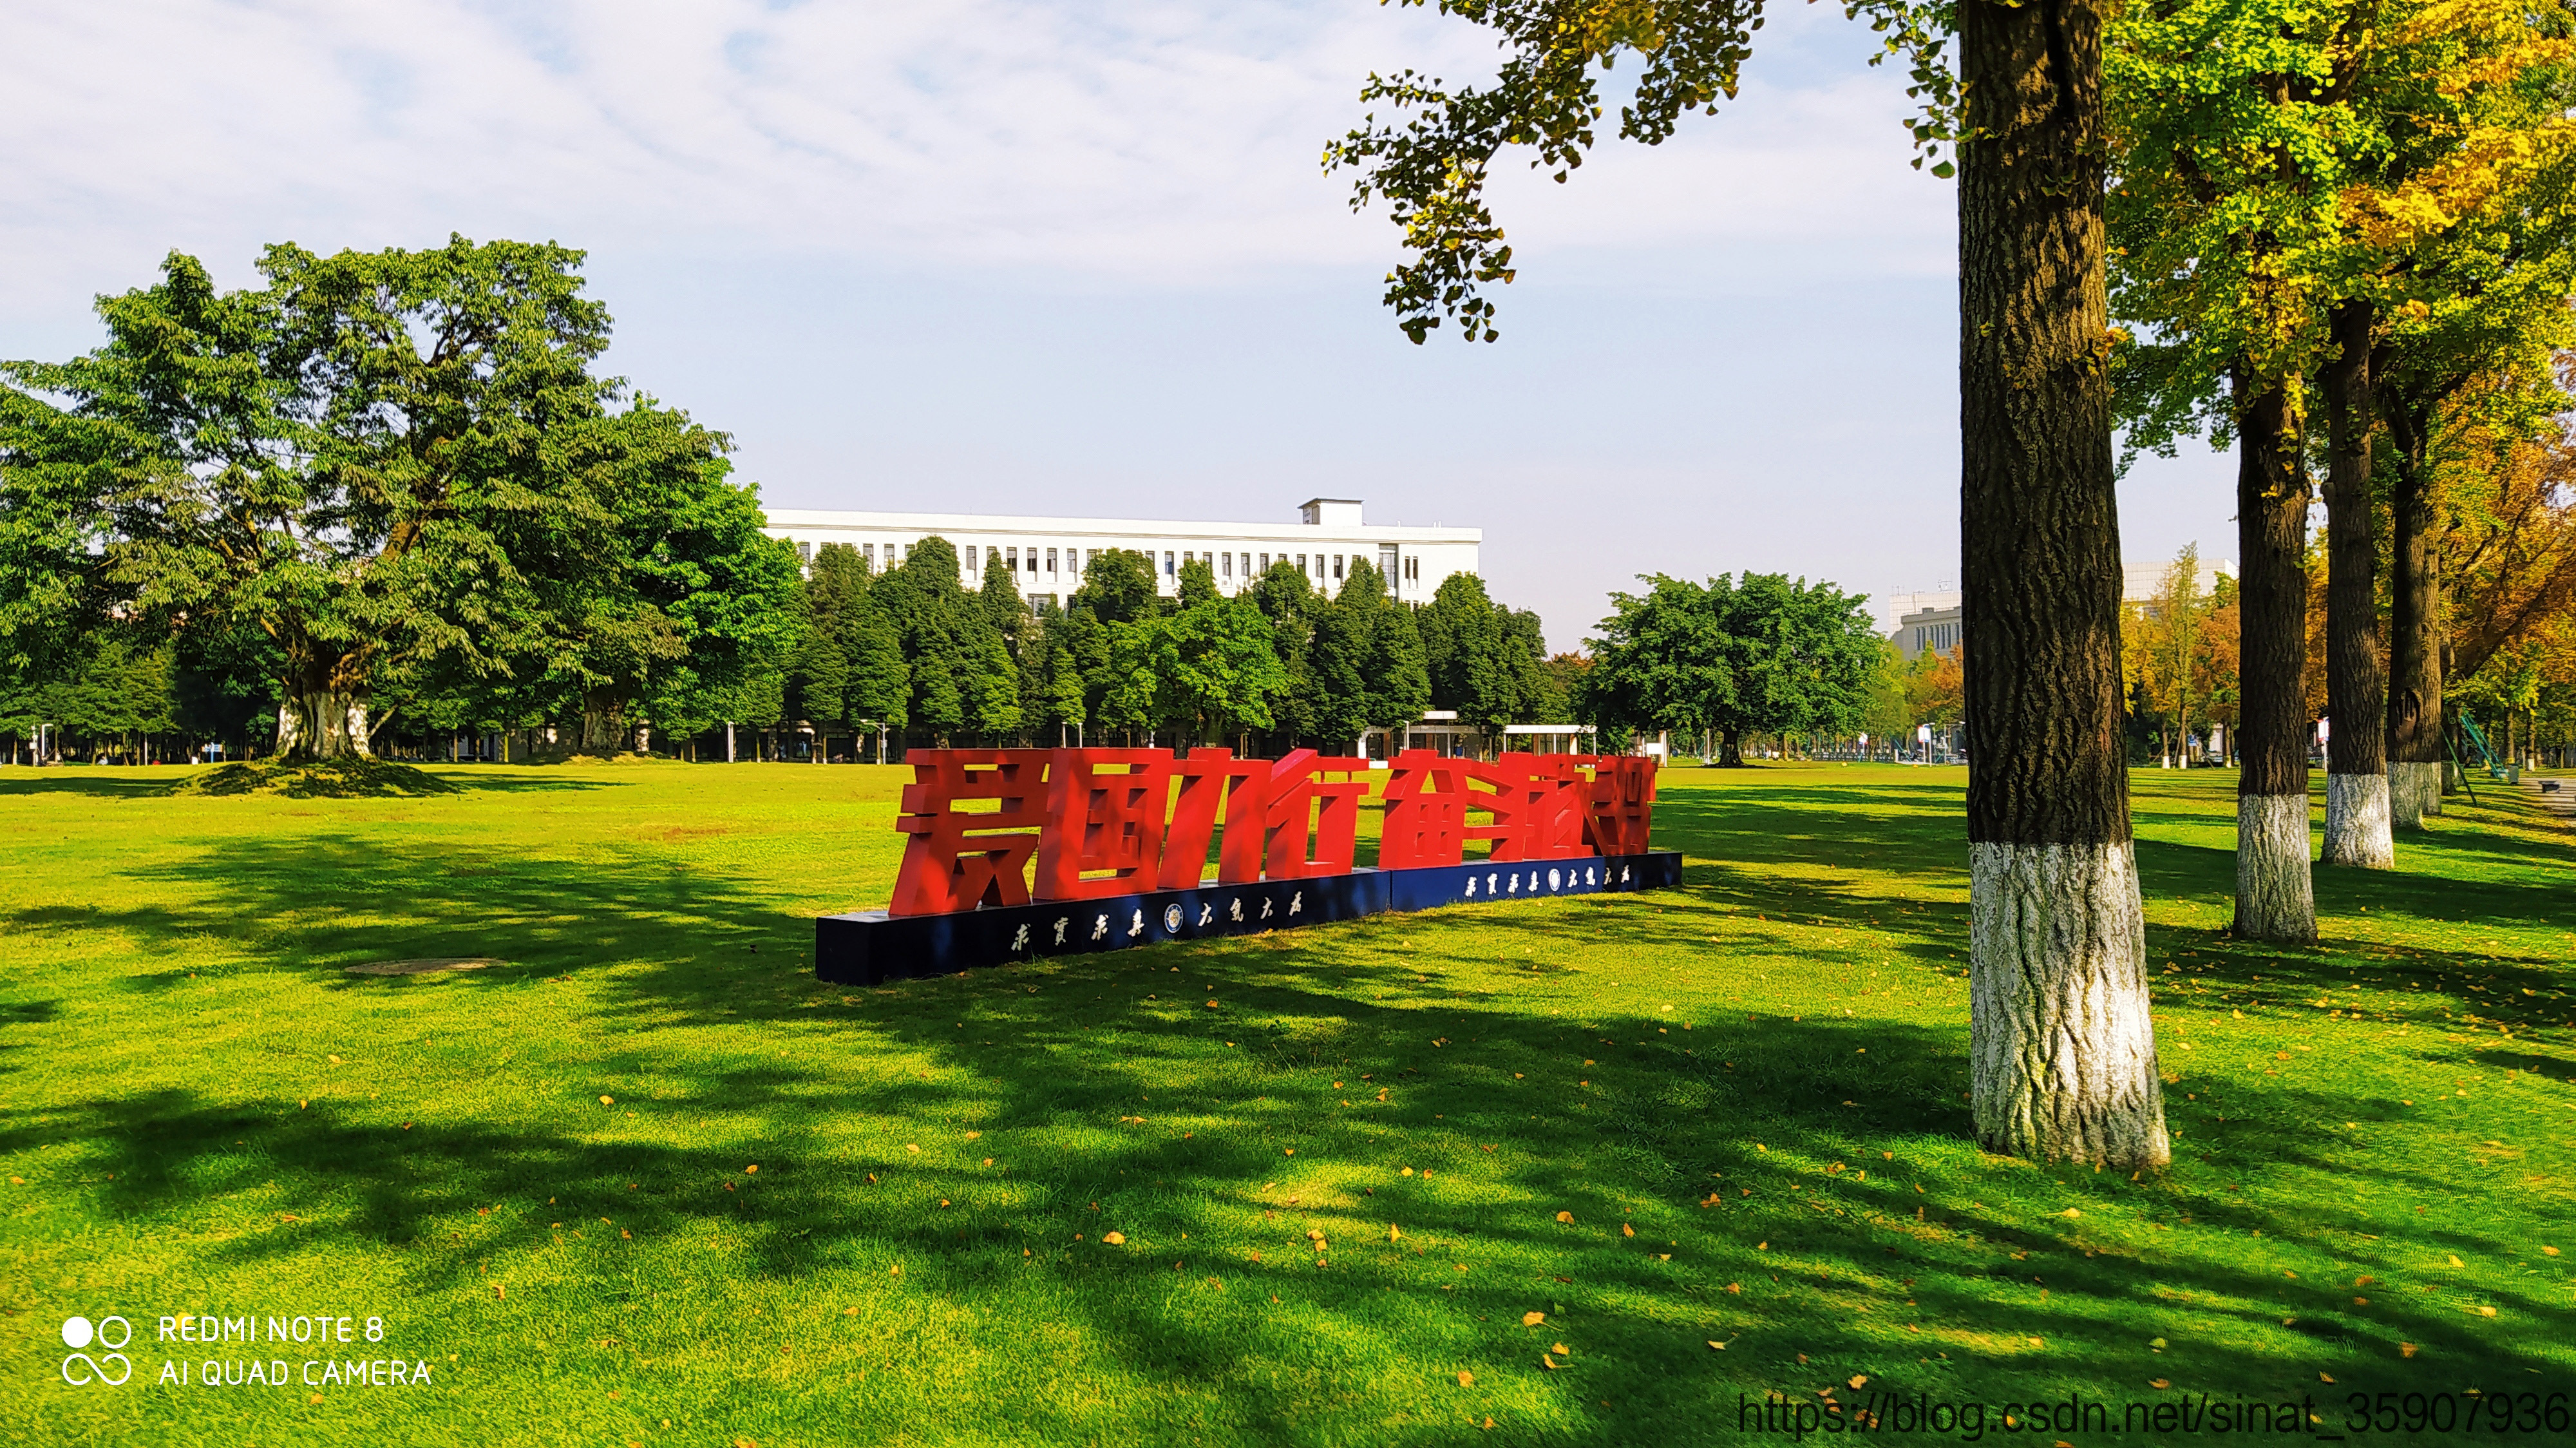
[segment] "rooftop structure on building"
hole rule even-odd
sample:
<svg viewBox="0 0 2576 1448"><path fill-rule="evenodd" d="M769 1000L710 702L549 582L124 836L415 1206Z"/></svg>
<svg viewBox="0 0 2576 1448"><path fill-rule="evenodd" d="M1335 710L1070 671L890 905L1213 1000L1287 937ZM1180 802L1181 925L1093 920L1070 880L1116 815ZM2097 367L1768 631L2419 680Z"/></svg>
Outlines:
<svg viewBox="0 0 2576 1448"><path fill-rule="evenodd" d="M1887 607L1895 613L1896 626L1888 636L1908 662L1926 651L1944 655L1962 643L1964 593L1955 587L1934 590L1896 593L1888 596ZM2122 604L2153 607L2175 565L2172 561L2123 562ZM2205 598L2215 591L2219 578L2235 576L2232 561L2203 561L2194 580L2196 594Z"/></svg>
<svg viewBox="0 0 2576 1448"><path fill-rule="evenodd" d="M853 545L876 571L898 564L925 538L938 535L957 549L963 585L979 586L990 560L1000 557L1033 603L1064 603L1090 560L1108 549L1130 549L1151 560L1160 592L1175 593L1182 564L1204 559L1225 595L1243 591L1278 562L1288 561L1321 590L1338 591L1355 561L1375 566L1397 599L1425 603L1451 574L1478 572L1481 529L1365 524L1362 500L1317 497L1299 505L1299 522L1256 523L788 509L768 509L766 534L792 542L806 561L826 542Z"/></svg>

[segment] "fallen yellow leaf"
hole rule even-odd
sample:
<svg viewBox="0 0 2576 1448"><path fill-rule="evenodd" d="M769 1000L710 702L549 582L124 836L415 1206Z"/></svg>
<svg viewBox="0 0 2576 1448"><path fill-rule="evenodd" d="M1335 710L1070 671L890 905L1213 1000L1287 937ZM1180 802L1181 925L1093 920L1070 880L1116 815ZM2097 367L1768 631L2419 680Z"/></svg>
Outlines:
<svg viewBox="0 0 2576 1448"><path fill-rule="evenodd" d="M1101 1240L1108 1245L1123 1245L1126 1240L1122 1232L1113 1231L1103 1234Z"/></svg>
<svg viewBox="0 0 2576 1448"><path fill-rule="evenodd" d="M1632 1225L1623 1222L1621 1229L1623 1236L1632 1238L1636 1235Z"/></svg>
<svg viewBox="0 0 2576 1448"><path fill-rule="evenodd" d="M1522 1320L1523 1326L1534 1326L1543 1323L1545 1319L1545 1312L1533 1310L1524 1313Z"/></svg>
<svg viewBox="0 0 2576 1448"><path fill-rule="evenodd" d="M1570 1358L1570 1349L1564 1344L1560 1342L1552 1345L1552 1351L1556 1356Z"/></svg>
<svg viewBox="0 0 2576 1448"><path fill-rule="evenodd" d="M613 1104L613 1098L608 1095L603 1095L599 1098L601 1105L609 1105Z"/></svg>
<svg viewBox="0 0 2576 1448"><path fill-rule="evenodd" d="M1858 1390L1865 1386L1868 1379L1866 1375L1855 1375L1848 1380L1848 1385L1851 1389Z"/></svg>
<svg viewBox="0 0 2576 1448"><path fill-rule="evenodd" d="M745 1170L747 1174L756 1173L759 1169L758 1164L751 1164L746 1166Z"/></svg>
<svg viewBox="0 0 2576 1448"><path fill-rule="evenodd" d="M1458 1384L1463 1387L1472 1386L1474 1382L1473 1373L1462 1369L1457 1375Z"/></svg>
<svg viewBox="0 0 2576 1448"><path fill-rule="evenodd" d="M1556 1216L1555 1220L1561 1223L1571 1224L1575 1219L1569 1210L1561 1210Z"/></svg>

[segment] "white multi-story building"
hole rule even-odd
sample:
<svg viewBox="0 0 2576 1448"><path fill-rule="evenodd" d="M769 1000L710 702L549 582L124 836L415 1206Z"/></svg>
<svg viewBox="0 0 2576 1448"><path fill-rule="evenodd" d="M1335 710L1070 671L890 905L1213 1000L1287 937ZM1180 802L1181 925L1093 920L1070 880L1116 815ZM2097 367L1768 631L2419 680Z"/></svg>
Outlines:
<svg viewBox="0 0 2576 1448"><path fill-rule="evenodd" d="M1301 505L1298 523L1265 524L782 509L768 509L766 533L792 542L807 561L826 542L852 545L879 571L899 563L926 537L940 536L957 549L963 585L977 588L992 557L1002 558L1031 602L1063 602L1081 582L1082 568L1105 549L1130 549L1151 559L1161 593L1175 593L1181 564L1205 559L1224 594L1242 591L1281 560L1293 564L1320 590L1338 591L1353 561L1371 562L1400 601L1426 602L1450 574L1478 572L1481 529L1366 525L1360 500L1316 498Z"/></svg>

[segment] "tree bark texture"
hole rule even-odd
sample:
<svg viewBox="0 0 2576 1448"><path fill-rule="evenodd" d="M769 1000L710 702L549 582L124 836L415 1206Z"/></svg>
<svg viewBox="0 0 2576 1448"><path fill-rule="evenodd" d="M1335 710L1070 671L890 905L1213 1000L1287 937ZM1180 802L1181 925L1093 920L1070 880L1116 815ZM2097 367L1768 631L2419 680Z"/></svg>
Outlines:
<svg viewBox="0 0 2576 1448"><path fill-rule="evenodd" d="M1980 1143L2006 1154L2147 1169L2168 1162L2128 810L2119 641L2120 568L2111 434L2102 200L2106 150L2101 101L2101 0L1964 0L1958 15L1968 137L1960 154L1962 526L1967 724L1975 742L1967 799L1972 875L1972 1101Z"/></svg>
<svg viewBox="0 0 2576 1448"><path fill-rule="evenodd" d="M2278 380L2253 380L2240 375L2235 380L2239 452L2237 501L2240 545L2240 799L2234 932L2239 938L2306 944L2316 939L2307 836L2309 723L2304 699L2307 581L2305 558L2308 488L2283 385ZM2294 814L2299 824L2294 833L2283 823Z"/></svg>
<svg viewBox="0 0 2576 1448"><path fill-rule="evenodd" d="M2377 548L2372 480L2371 347L2376 308L2357 298L2338 305L2331 321L2340 353L2324 374L2329 430L2326 502L2328 511L2327 654L2328 778L2323 863L2384 869L2395 866L2389 818L2385 717L2387 688L2377 594Z"/></svg>
<svg viewBox="0 0 2576 1448"><path fill-rule="evenodd" d="M2399 402L2385 410L2394 450L2392 513L2390 656L2386 749L2393 825L2418 829L2424 816L2440 814L2444 741L2437 524L2427 475L2431 408Z"/></svg>
<svg viewBox="0 0 2576 1448"><path fill-rule="evenodd" d="M1718 767L1740 768L1745 766L1740 747L1741 731L1732 727L1720 731L1719 757L1716 762Z"/></svg>

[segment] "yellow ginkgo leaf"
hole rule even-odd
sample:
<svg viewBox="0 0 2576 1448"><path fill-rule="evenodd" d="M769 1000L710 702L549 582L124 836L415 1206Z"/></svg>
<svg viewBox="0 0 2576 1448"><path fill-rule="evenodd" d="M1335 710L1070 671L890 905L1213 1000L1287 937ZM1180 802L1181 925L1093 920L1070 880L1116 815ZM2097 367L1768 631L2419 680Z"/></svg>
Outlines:
<svg viewBox="0 0 2576 1448"><path fill-rule="evenodd" d="M1561 1210L1556 1216L1555 1220L1561 1223L1571 1224L1575 1219L1569 1210Z"/></svg>
<svg viewBox="0 0 2576 1448"><path fill-rule="evenodd" d="M1546 1314L1541 1311L1532 1310L1524 1313L1522 1320L1523 1326L1535 1326L1544 1322Z"/></svg>
<svg viewBox="0 0 2576 1448"><path fill-rule="evenodd" d="M1123 1245L1126 1240L1122 1232L1111 1231L1104 1234L1101 1239L1103 1243L1114 1246Z"/></svg>
<svg viewBox="0 0 2576 1448"><path fill-rule="evenodd" d="M1460 1386L1465 1387L1472 1386L1474 1382L1473 1373L1462 1369L1456 1376Z"/></svg>
<svg viewBox="0 0 2576 1448"><path fill-rule="evenodd" d="M1623 1237L1633 1238L1636 1235L1632 1225L1623 1222L1621 1229Z"/></svg>

